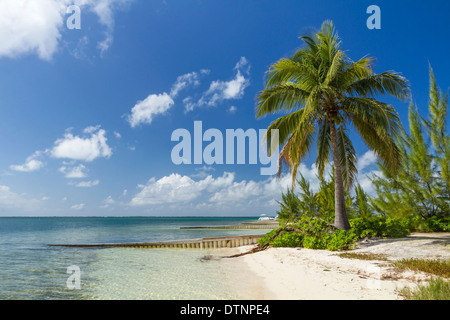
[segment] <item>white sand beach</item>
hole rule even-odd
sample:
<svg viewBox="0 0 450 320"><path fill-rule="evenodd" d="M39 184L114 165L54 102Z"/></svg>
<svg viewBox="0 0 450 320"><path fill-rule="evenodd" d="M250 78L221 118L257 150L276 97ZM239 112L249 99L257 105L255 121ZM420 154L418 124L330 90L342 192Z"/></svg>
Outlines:
<svg viewBox="0 0 450 320"><path fill-rule="evenodd" d="M257 293L258 298L267 299L294 300L392 300L403 299L398 295L398 290L408 286L412 287L428 279L430 275L409 271L400 273L395 271L390 262L398 259L409 258L442 259L450 260L450 233L438 233L420 234L416 233L405 238L395 239L373 239L360 242L355 249L347 252L384 254L388 261L351 259L338 256L340 252L299 248L270 248L264 251L235 258L247 264L249 268L261 281L261 291ZM239 248L242 253L251 249L253 245Z"/></svg>

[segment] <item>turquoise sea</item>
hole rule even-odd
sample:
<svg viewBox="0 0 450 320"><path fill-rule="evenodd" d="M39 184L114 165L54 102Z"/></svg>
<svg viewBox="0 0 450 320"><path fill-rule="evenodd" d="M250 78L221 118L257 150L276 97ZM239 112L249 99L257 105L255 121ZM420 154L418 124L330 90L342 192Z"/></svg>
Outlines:
<svg viewBox="0 0 450 320"><path fill-rule="evenodd" d="M232 259L201 259L207 255L220 256L225 249L171 249L103 248L83 248L49 247L48 244L115 243L163 241L245 234L262 234L268 230L259 230L179 229L183 226L206 226L234 224L257 219L245 217L241 218L195 217L166 218L152 217L122 217L118 218L106 217L45 217L37 218L1 217L0 222L0 300L8 300L29 299L33 300L54 299L75 300L88 299L147 299L162 300L209 299L249 299L258 298L255 294L258 290L258 282ZM68 279L74 275L67 270L72 266L79 268L79 288L68 287Z"/></svg>

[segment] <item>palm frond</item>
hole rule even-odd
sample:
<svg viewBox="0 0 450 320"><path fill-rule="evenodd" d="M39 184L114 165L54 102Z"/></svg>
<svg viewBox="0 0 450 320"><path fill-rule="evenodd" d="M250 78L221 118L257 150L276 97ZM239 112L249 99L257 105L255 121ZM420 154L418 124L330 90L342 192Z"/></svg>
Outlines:
<svg viewBox="0 0 450 320"><path fill-rule="evenodd" d="M363 97L374 97L379 94L384 95L391 95L399 99L404 100L409 97L409 92L408 81L404 77L397 73L392 71L388 71L379 74L375 74L356 81L350 84L345 88L345 92L351 96L355 95Z"/></svg>
<svg viewBox="0 0 450 320"><path fill-rule="evenodd" d="M317 142L317 153L316 166L318 169L318 174L320 179L322 179L324 171L326 166L329 162L330 142L330 124L329 120L327 116L319 122L319 128Z"/></svg>
<svg viewBox="0 0 450 320"><path fill-rule="evenodd" d="M402 154L400 149L396 142L394 137L378 130L372 123L357 117L350 115L352 122L365 144L374 152L381 161L394 175L397 173L402 161Z"/></svg>
<svg viewBox="0 0 450 320"><path fill-rule="evenodd" d="M269 114L271 114L285 110L288 111L296 107L298 108L306 103L309 98L310 93L306 91L298 84L291 82L283 83L276 86L262 90L257 97L258 101L256 108L257 117L259 118Z"/></svg>
<svg viewBox="0 0 450 320"><path fill-rule="evenodd" d="M352 186L357 174L356 162L356 153L343 125L339 125L337 132L337 140L338 144L339 158L341 166L344 185L348 192Z"/></svg>

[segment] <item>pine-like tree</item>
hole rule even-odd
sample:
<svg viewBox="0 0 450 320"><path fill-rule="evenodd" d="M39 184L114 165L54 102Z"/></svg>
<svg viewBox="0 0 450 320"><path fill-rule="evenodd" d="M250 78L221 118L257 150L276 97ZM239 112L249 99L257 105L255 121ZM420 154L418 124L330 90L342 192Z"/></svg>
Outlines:
<svg viewBox="0 0 450 320"><path fill-rule="evenodd" d="M371 198L370 202L376 211L387 216L402 217L417 215L427 218L440 215L450 215L449 165L450 161L450 138L446 130L446 121L448 102L448 94L444 95L437 85L433 72L430 66L430 95L428 119L422 119L412 101L409 108L409 134L404 131L398 144L402 146L403 158L403 165L395 177L382 163L378 164L383 174L383 178L378 176L372 180L377 192L377 197Z"/></svg>

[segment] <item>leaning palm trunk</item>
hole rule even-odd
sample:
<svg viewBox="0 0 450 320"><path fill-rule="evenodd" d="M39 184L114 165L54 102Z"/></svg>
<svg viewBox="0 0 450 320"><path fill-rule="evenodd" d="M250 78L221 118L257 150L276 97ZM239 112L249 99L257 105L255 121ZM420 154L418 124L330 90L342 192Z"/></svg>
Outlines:
<svg viewBox="0 0 450 320"><path fill-rule="evenodd" d="M350 224L346 212L345 202L344 187L341 165L338 148L336 129L334 123L330 121L330 137L332 149L333 157L333 161L335 173L335 220L334 225L337 229L348 230L350 229Z"/></svg>

